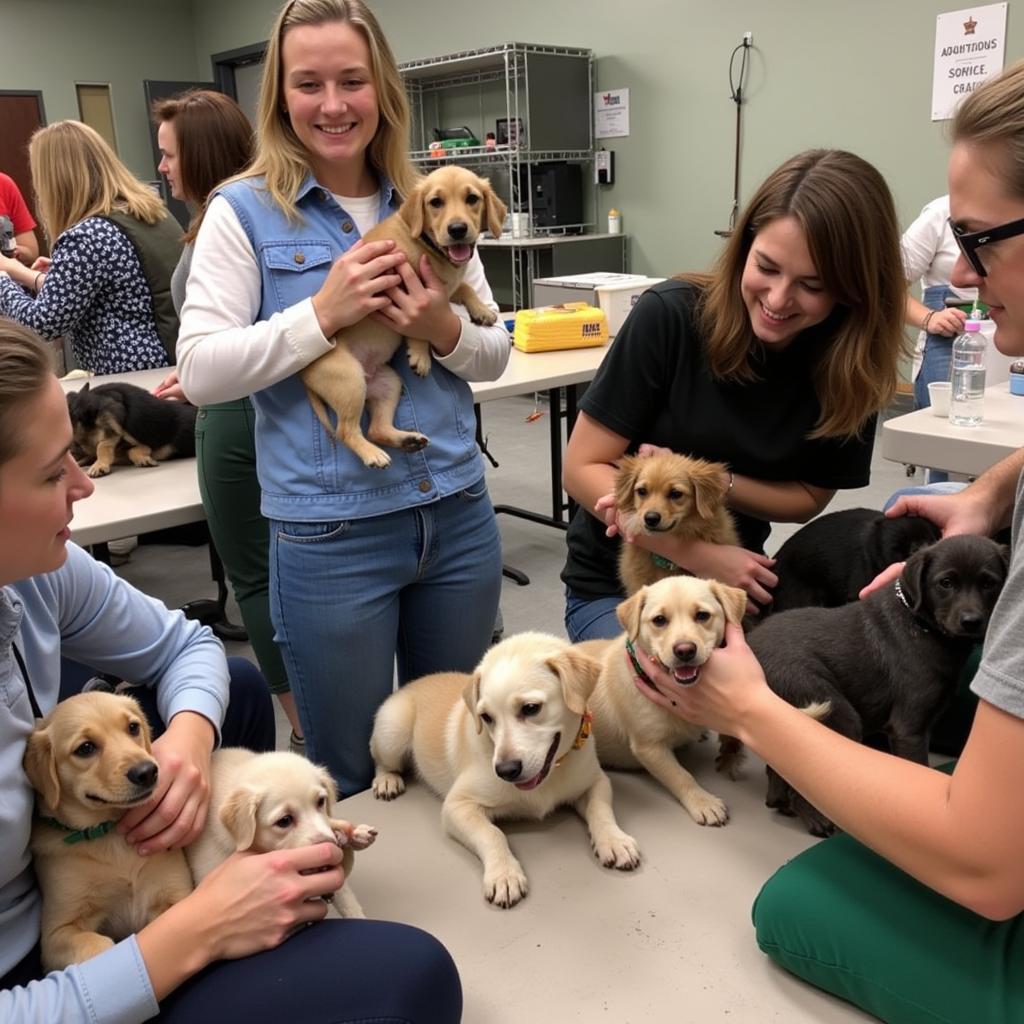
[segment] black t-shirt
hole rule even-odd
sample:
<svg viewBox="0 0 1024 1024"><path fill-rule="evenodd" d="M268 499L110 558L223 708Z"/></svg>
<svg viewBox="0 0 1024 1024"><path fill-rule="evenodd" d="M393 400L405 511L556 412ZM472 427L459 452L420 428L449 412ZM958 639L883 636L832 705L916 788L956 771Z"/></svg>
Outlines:
<svg viewBox="0 0 1024 1024"><path fill-rule="evenodd" d="M703 340L695 326L694 311L699 291L689 283L670 279L641 295L580 403L580 409L608 429L630 440L630 453L643 442L667 447L680 453L726 463L737 474L770 481L800 481L827 489L856 488L868 484L876 417L869 419L856 439L807 439L821 413L812 378L816 360L824 345L825 324L801 333L785 350L777 353L758 345L756 365L758 380L743 382L715 379L707 364ZM592 598L621 594L617 573L618 540L604 537L604 524L580 507L568 528L568 558L561 577L579 596ZM760 552L772 526L769 522L733 512L744 547Z"/></svg>

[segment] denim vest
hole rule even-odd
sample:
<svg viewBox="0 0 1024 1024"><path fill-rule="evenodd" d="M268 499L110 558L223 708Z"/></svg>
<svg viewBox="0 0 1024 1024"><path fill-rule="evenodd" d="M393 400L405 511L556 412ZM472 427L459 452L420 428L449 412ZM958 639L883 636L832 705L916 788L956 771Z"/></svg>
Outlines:
<svg viewBox="0 0 1024 1024"><path fill-rule="evenodd" d="M391 463L386 469L370 468L326 431L314 413L298 374L253 394L256 417L257 470L262 491L262 513L270 519L313 522L364 518L431 503L466 488L483 477L483 465L475 439L474 403L470 386L434 361L425 379L411 371L404 344L391 362L404 384L394 423L401 429L426 433L431 443L417 454L390 449ZM262 296L258 319L264 320L316 294L334 262L361 237L355 222L310 175L301 187L296 201L303 220L290 222L262 187L262 178L233 182L219 191L232 206L251 243L260 269ZM380 220L391 214L399 202L394 186L382 179ZM369 420L364 410L362 425L365 432Z"/></svg>

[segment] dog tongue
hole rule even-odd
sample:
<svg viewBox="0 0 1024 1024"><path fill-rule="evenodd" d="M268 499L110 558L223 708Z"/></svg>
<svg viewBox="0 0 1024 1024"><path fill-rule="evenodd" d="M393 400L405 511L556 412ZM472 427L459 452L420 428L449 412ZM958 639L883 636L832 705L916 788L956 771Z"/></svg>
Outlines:
<svg viewBox="0 0 1024 1024"><path fill-rule="evenodd" d="M696 682L699 675L699 667L693 666L682 666L674 670L673 674L676 681L683 685L689 685Z"/></svg>
<svg viewBox="0 0 1024 1024"><path fill-rule="evenodd" d="M451 260L456 263L463 263L468 261L472 254L472 247L466 244L450 245L447 249L448 254Z"/></svg>

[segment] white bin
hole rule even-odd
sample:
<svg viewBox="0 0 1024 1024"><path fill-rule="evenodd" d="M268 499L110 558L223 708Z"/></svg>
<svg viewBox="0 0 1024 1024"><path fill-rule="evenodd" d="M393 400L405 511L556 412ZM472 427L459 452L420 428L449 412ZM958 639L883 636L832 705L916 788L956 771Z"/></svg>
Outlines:
<svg viewBox="0 0 1024 1024"><path fill-rule="evenodd" d="M666 279L663 278L644 278L640 280L613 284L599 284L594 289L598 306L606 315L610 337L617 334L629 313L643 292L652 286Z"/></svg>

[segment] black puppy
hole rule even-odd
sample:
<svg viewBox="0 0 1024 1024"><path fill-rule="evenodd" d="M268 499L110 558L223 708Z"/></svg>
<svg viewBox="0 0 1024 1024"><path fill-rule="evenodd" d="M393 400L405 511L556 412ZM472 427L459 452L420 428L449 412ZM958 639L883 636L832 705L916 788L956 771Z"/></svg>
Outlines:
<svg viewBox="0 0 1024 1024"><path fill-rule="evenodd" d="M863 508L857 508L824 515L808 523L787 540L777 552L774 571L780 580L773 591L772 613L803 607L838 607L857 599L860 590L892 563L904 561L915 551L940 539L940 530L925 518L906 516L887 518L879 511Z"/></svg>
<svg viewBox="0 0 1024 1024"><path fill-rule="evenodd" d="M1008 568L1008 550L990 539L973 536L953 536L918 551L909 558L898 581L840 608L802 608L774 615L750 634L748 642L763 668L770 687L792 705L806 709L828 701L828 712L814 714L831 728L857 741L872 733L886 733L894 754L923 764L927 763L929 732L935 720L953 693L972 646L982 639ZM768 806L800 817L813 835L829 835L835 826L769 768ZM736 740L723 739L724 768L736 757Z"/></svg>
<svg viewBox="0 0 1024 1024"><path fill-rule="evenodd" d="M127 383L109 383L93 388L87 383L77 392L69 392L66 397L73 430L73 453L81 464L91 461L85 472L91 477L107 475L116 461L127 461L138 467L156 466L157 462L177 456L195 456L195 425L197 410L190 404L157 398L144 389Z"/></svg>

